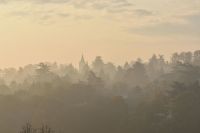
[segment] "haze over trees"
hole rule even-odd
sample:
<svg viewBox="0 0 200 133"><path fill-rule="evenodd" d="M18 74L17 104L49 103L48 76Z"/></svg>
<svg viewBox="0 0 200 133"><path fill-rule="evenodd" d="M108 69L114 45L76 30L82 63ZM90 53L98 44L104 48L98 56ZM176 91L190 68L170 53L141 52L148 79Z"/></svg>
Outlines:
<svg viewBox="0 0 200 133"><path fill-rule="evenodd" d="M140 59L130 63L126 62L123 66L117 66L110 62L104 62L103 58L98 55L90 65L82 56L79 64L79 68L75 68L72 64L61 64L44 62L37 64L31 64L17 69L13 68L0 69L0 132L3 133L190 133L199 133L200 131L200 76L200 50L193 52L174 53L171 57L171 61L166 61L163 55L153 55L148 62L144 62Z"/></svg>

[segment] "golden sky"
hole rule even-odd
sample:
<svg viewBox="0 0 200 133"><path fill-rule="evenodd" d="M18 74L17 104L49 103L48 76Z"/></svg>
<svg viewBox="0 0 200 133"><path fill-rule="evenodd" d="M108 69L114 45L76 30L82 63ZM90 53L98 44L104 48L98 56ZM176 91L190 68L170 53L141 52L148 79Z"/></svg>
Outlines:
<svg viewBox="0 0 200 133"><path fill-rule="evenodd" d="M154 53L163 54L169 59L170 54L174 52L195 50L200 48L200 31L199 27L200 23L200 0L0 0L0 67L15 67L32 63L37 63L42 61L46 61L62 63L72 63L76 65L79 60L81 55L84 54L87 60L90 62L98 55L102 56L105 61L111 61L117 64L122 64L126 61L135 60L138 56L146 60Z"/></svg>

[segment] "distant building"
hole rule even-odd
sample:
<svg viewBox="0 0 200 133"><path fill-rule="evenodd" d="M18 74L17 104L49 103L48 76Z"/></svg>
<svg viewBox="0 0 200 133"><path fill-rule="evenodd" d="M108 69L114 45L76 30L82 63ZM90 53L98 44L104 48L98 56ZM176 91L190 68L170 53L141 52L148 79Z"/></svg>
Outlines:
<svg viewBox="0 0 200 133"><path fill-rule="evenodd" d="M89 66L87 62L85 60L83 54L79 63L79 72L82 74L86 74L89 70Z"/></svg>

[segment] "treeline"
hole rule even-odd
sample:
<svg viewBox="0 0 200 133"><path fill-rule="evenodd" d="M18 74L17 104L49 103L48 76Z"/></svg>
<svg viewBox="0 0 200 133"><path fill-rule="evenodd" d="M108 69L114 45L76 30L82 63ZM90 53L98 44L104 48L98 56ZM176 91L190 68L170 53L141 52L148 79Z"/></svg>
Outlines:
<svg viewBox="0 0 200 133"><path fill-rule="evenodd" d="M157 56L153 55L148 62L144 62L140 59L133 62L128 62L123 66L116 66L112 63L105 63L102 58L98 56L90 66L82 56L79 65L79 70L72 65L59 65L55 63L42 63L34 65L28 65L22 68L16 69L12 68L1 70L0 91L0 132L5 133L47 133L45 132L40 132L43 127L41 125L45 124L52 128L45 127L52 130L49 132L61 133L138 133L186 133L190 132L195 133L200 133L200 86L199 82L200 78L200 51L186 52L172 54L171 61L166 61L162 55ZM35 132L27 132L26 129L31 129ZM31 124L25 125L28 120ZM34 127L42 127L40 128L32 128Z"/></svg>

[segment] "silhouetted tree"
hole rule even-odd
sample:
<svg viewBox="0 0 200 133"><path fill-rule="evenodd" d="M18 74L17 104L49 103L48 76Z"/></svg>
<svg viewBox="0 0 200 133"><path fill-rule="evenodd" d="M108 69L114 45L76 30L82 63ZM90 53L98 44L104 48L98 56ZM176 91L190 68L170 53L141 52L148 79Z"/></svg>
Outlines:
<svg viewBox="0 0 200 133"><path fill-rule="evenodd" d="M25 126L23 126L21 131L18 133L36 133L37 131L38 130L34 129L30 123L26 123Z"/></svg>

